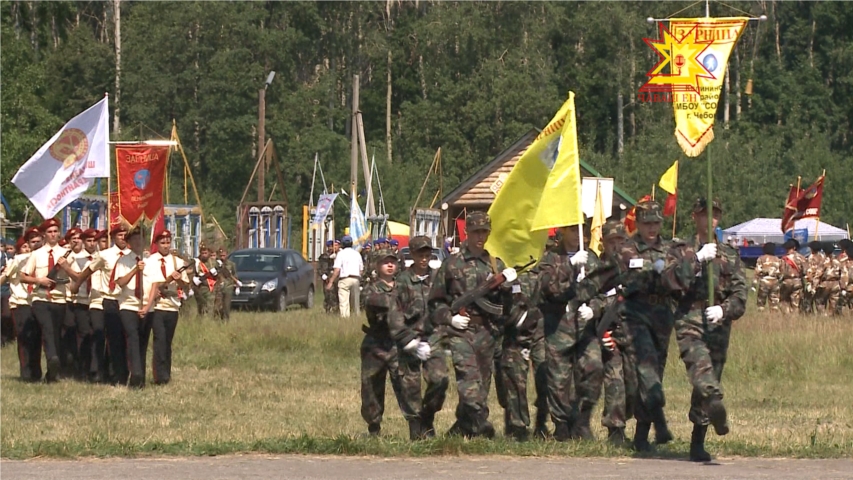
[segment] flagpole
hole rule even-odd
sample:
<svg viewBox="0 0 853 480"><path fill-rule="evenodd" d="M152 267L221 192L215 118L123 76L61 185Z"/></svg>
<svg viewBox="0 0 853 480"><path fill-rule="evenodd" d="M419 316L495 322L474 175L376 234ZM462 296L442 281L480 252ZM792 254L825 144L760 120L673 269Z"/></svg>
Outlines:
<svg viewBox="0 0 853 480"><path fill-rule="evenodd" d="M815 236L814 240L818 240L818 233L820 221L819 215L816 219L815 232ZM825 184L825 170L824 168L821 178L823 178L823 182L820 188L824 188Z"/></svg>
<svg viewBox="0 0 853 480"><path fill-rule="evenodd" d="M676 198L676 203L674 207L673 213L673 217L672 238L674 239L676 235L677 212L677 196Z"/></svg>
<svg viewBox="0 0 853 480"><path fill-rule="evenodd" d="M655 201L655 196L656 190L654 182L653 184L651 193L652 201Z"/></svg>
<svg viewBox="0 0 853 480"><path fill-rule="evenodd" d="M712 166L710 152L710 144L706 145L707 173L707 196L705 205L706 207L708 226L707 224L708 236L708 242L710 243L712 238L716 241L714 234L713 219ZM708 306L714 306L714 285L713 268L706 265L708 281Z"/></svg>

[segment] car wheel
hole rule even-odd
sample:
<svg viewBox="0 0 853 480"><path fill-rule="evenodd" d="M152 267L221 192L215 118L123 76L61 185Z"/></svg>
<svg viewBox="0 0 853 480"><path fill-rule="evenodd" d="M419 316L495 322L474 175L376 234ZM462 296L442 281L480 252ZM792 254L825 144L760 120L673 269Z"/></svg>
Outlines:
<svg viewBox="0 0 853 480"><path fill-rule="evenodd" d="M280 312L284 312L288 305L288 300L286 291L282 290L279 295L278 302L276 306L276 310Z"/></svg>
<svg viewBox="0 0 853 480"><path fill-rule="evenodd" d="M307 309L312 309L314 306L314 287L313 285L309 285L309 286L305 302L304 301L303 306Z"/></svg>

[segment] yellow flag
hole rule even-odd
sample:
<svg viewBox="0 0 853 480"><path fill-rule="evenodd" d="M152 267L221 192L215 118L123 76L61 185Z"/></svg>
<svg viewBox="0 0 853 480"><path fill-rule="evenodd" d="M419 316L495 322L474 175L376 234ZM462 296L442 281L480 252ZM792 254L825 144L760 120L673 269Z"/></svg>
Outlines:
<svg viewBox="0 0 853 480"><path fill-rule="evenodd" d="M670 194L675 194L677 190L678 168L678 160L676 160L672 166L664 173L660 179L659 184L660 188L664 190Z"/></svg>
<svg viewBox="0 0 853 480"><path fill-rule="evenodd" d="M541 258L547 238L549 228L578 224L582 221L581 204L581 183L575 119L574 94L570 92L569 97L554 117L525 151L506 179L489 210L492 226L492 231L486 246L491 254L500 258L508 265L513 266L527 263L531 257L537 260Z"/></svg>
<svg viewBox="0 0 853 480"><path fill-rule="evenodd" d="M600 256L603 252L602 235L602 230L607 217L604 210L600 187L600 185L597 181L596 192L596 197L593 216L591 220L590 239L589 248L594 251Z"/></svg>
<svg viewBox="0 0 853 480"><path fill-rule="evenodd" d="M688 157L697 157L714 138L713 128L718 104L722 98L722 87L730 54L748 21L747 17L728 17L726 18L706 18L674 19L670 20L669 29L673 38L670 56L672 62L670 69L682 76L691 77L689 84L674 85L672 93L676 127L675 134L678 144ZM691 87L689 91L677 87Z"/></svg>

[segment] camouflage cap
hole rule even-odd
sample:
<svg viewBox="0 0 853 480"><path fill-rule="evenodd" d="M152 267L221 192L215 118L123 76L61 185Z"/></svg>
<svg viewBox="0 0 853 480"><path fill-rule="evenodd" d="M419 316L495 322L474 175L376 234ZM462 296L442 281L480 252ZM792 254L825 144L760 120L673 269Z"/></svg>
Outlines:
<svg viewBox="0 0 853 480"><path fill-rule="evenodd" d="M390 258L397 259L397 255L392 248L378 248L374 253L374 260L377 266L381 264L385 259Z"/></svg>
<svg viewBox="0 0 853 480"><path fill-rule="evenodd" d="M416 236L409 241L409 248L411 252L412 252L424 249L432 250L431 242L429 238L425 236Z"/></svg>
<svg viewBox="0 0 853 480"><path fill-rule="evenodd" d="M650 200L637 203L635 213L637 222L642 223L648 223L663 222L663 215L661 206L657 202Z"/></svg>
<svg viewBox="0 0 853 480"><path fill-rule="evenodd" d="M467 231L486 230L491 231L491 223L489 215L485 212L481 211L471 211L466 217L465 223Z"/></svg>
<svg viewBox="0 0 853 480"><path fill-rule="evenodd" d="M624 224L619 220L611 219L604 224L602 228L602 238L617 237L622 237L626 239L627 235L625 231Z"/></svg>
<svg viewBox="0 0 853 480"><path fill-rule="evenodd" d="M706 211L707 205L707 199L703 197L702 198L698 198L694 204L693 209L693 213L697 213L701 212ZM724 213L720 202L716 198L712 202L712 208L719 211L720 213Z"/></svg>

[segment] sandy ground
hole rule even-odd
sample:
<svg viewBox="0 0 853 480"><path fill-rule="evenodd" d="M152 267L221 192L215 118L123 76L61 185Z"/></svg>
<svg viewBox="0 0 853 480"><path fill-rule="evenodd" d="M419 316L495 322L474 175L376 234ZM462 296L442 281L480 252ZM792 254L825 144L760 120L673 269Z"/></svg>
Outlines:
<svg viewBox="0 0 853 480"><path fill-rule="evenodd" d="M475 478L562 479L568 478L605 479L623 478L664 480L681 479L853 479L853 459L815 460L723 458L709 464L696 464L681 460L580 458L455 457L393 458L338 457L289 455L278 456L256 455L231 455L219 457L112 459L1 461L0 476L3 480L18 479L84 479L95 480L180 479L195 480L280 478L295 479L345 478L350 479L471 479Z"/></svg>

